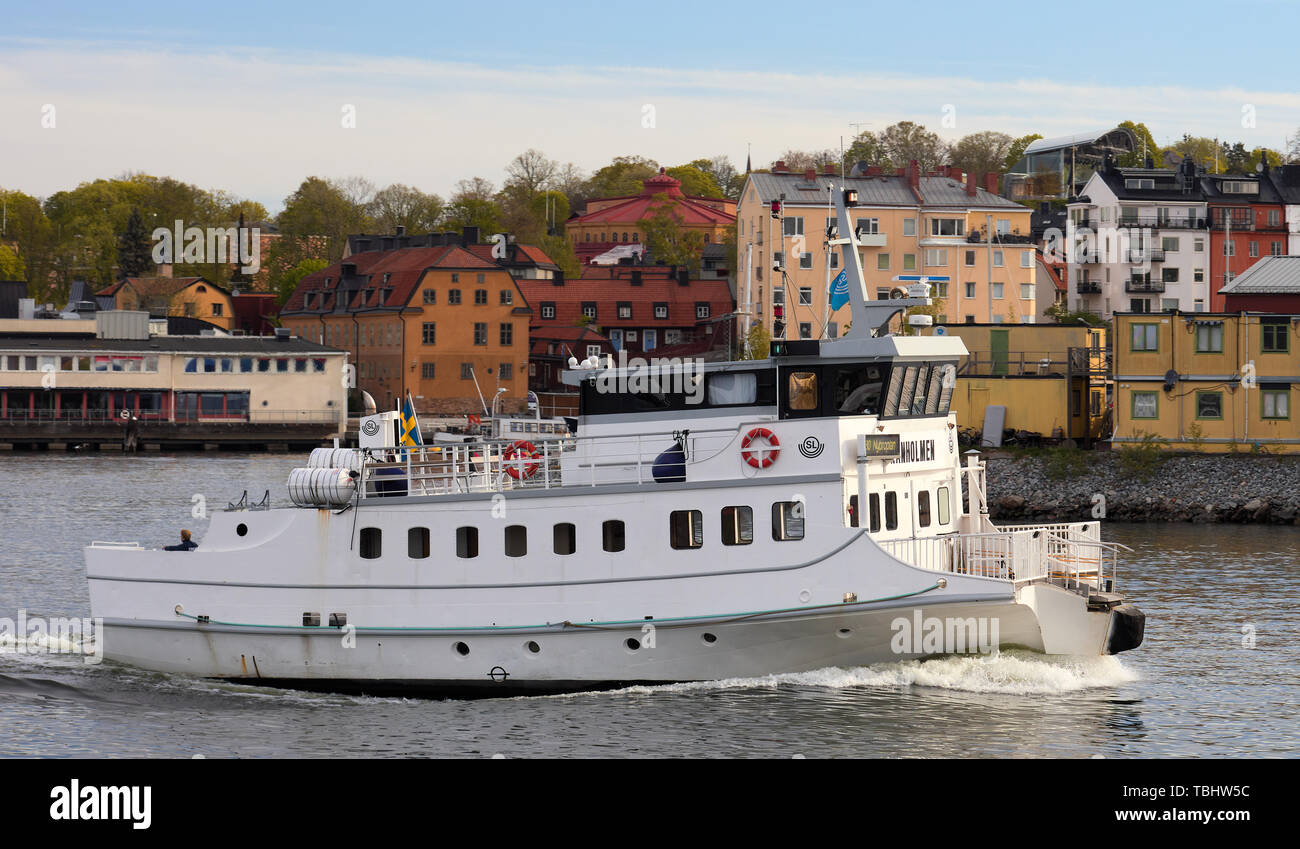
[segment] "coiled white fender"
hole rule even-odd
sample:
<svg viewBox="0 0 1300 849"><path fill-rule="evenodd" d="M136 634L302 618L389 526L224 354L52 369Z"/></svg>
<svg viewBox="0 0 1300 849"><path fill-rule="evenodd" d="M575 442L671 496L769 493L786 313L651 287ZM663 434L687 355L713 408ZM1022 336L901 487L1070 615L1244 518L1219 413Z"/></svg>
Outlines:
<svg viewBox="0 0 1300 849"><path fill-rule="evenodd" d="M355 494L356 484L348 468L298 468L291 471L288 481L288 490L291 499L296 506L341 507L351 502Z"/></svg>

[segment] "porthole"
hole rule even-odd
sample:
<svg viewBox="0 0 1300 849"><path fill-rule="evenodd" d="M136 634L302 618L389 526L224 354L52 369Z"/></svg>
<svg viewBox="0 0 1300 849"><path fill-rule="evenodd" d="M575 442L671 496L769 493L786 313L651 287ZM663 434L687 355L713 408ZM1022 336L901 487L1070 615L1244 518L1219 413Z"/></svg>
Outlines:
<svg viewBox="0 0 1300 849"><path fill-rule="evenodd" d="M847 638L852 634L852 630L848 628L841 628L837 630L837 635L841 638Z"/></svg>
<svg viewBox="0 0 1300 849"><path fill-rule="evenodd" d="M702 638L703 642L707 644L712 644L716 643L717 639L716 635L709 633L703 633Z"/></svg>
<svg viewBox="0 0 1300 849"><path fill-rule="evenodd" d="M630 651L636 651L640 649L641 645L640 641L635 638L628 638L625 642L626 648Z"/></svg>
<svg viewBox="0 0 1300 849"><path fill-rule="evenodd" d="M453 645L453 649L459 656L467 656L470 652L469 646L464 642L457 641Z"/></svg>
<svg viewBox="0 0 1300 849"><path fill-rule="evenodd" d="M539 644L535 641L528 641L525 645L526 649L531 653L535 654L540 653L541 649Z"/></svg>
<svg viewBox="0 0 1300 849"><path fill-rule="evenodd" d="M237 535L241 537L246 536L248 532L248 528L246 524L242 523L237 525L236 531Z"/></svg>

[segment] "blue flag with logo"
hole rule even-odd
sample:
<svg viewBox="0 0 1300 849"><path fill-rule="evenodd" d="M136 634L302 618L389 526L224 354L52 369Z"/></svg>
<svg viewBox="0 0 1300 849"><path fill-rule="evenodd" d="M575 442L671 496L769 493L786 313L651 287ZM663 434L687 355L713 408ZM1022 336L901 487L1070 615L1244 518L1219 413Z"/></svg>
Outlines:
<svg viewBox="0 0 1300 849"><path fill-rule="evenodd" d="M849 303L849 286L847 274L847 268L843 268L833 281L831 289L830 304L832 310L836 310Z"/></svg>

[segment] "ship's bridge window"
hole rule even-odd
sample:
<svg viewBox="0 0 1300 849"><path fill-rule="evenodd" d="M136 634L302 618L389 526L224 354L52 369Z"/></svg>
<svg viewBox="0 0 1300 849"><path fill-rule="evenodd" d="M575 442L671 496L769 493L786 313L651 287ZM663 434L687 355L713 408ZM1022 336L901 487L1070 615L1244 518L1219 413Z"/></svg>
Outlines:
<svg viewBox="0 0 1300 849"><path fill-rule="evenodd" d="M670 543L673 549L694 549L701 548L703 543L702 513L698 510L681 510L670 512Z"/></svg>
<svg viewBox="0 0 1300 849"><path fill-rule="evenodd" d="M790 410L801 411L816 410L818 406L818 390L816 373L811 371L792 371L788 377L788 406Z"/></svg>
<svg viewBox="0 0 1300 849"><path fill-rule="evenodd" d="M747 545L753 543L753 513L752 508L745 506L731 506L722 508L721 515L721 524L722 542L727 545Z"/></svg>
<svg viewBox="0 0 1300 849"><path fill-rule="evenodd" d="M947 415L956 381L956 365L952 363L929 363L897 364L892 369L882 415L888 417Z"/></svg>
<svg viewBox="0 0 1300 849"><path fill-rule="evenodd" d="M620 520L605 520L602 526L602 539L603 549L607 552L619 552L625 550L625 523Z"/></svg>
<svg viewBox="0 0 1300 849"><path fill-rule="evenodd" d="M837 368L833 373L832 384L834 409L840 414L855 415L877 415L880 410L880 400L885 378L888 373L888 365L863 365Z"/></svg>
<svg viewBox="0 0 1300 849"><path fill-rule="evenodd" d="M938 488L936 495L937 516L939 525L948 525L950 521L950 490L947 486Z"/></svg>
<svg viewBox="0 0 1300 849"><path fill-rule="evenodd" d="M896 530L898 526L897 493L893 491L887 491L885 494L885 526L886 530Z"/></svg>
<svg viewBox="0 0 1300 849"><path fill-rule="evenodd" d="M360 556L364 559L376 559L381 556L382 544L382 531L377 528L370 527L360 529Z"/></svg>
<svg viewBox="0 0 1300 849"><path fill-rule="evenodd" d="M805 503L801 501L774 502L771 513L772 523L772 539L779 541L793 541L803 539L805 527L804 517L805 511Z"/></svg>
<svg viewBox="0 0 1300 849"><path fill-rule="evenodd" d="M931 515L930 494L928 490L923 490L917 493L917 503L918 525L921 527L929 527L931 523Z"/></svg>
<svg viewBox="0 0 1300 849"><path fill-rule="evenodd" d="M755 404L757 400L757 375L752 372L725 372L708 375L707 383L708 404L713 405Z"/></svg>
<svg viewBox="0 0 1300 849"><path fill-rule="evenodd" d="M869 497L870 523L870 530L873 534L881 529L881 521L880 498L878 493L871 493Z"/></svg>

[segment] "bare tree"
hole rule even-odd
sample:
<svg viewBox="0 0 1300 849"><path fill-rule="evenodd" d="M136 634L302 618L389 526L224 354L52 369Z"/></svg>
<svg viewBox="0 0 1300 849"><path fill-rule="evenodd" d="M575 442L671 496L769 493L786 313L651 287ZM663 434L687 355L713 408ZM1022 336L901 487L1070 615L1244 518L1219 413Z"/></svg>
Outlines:
<svg viewBox="0 0 1300 849"><path fill-rule="evenodd" d="M477 176L467 180L461 180L457 182L455 192L451 195L452 202L459 202L467 200L482 201L492 201L496 193L495 188L491 181Z"/></svg>
<svg viewBox="0 0 1300 849"><path fill-rule="evenodd" d="M508 177L507 188L517 188L524 194L529 196L541 190L559 169L559 163L549 159L541 152L531 148L513 159L506 169Z"/></svg>
<svg viewBox="0 0 1300 849"><path fill-rule="evenodd" d="M998 173L1003 169L1006 159L1015 139L1007 134L994 131L986 131L969 134L963 137L952 146L950 163L968 173L977 174Z"/></svg>

